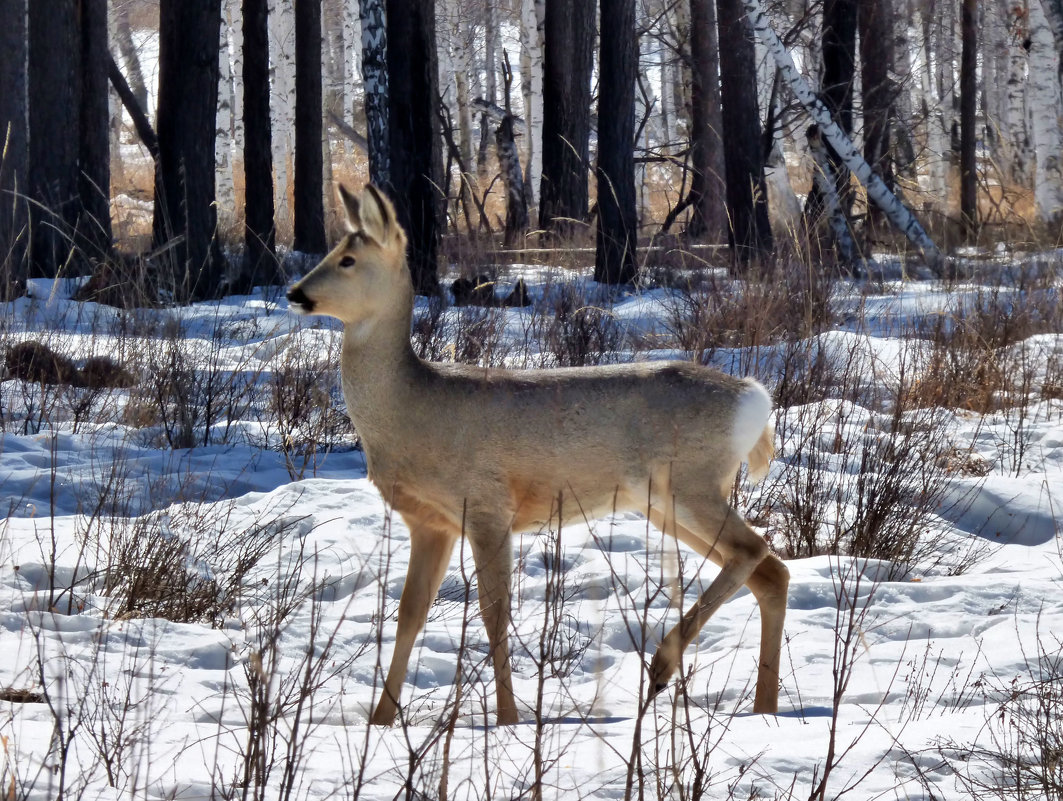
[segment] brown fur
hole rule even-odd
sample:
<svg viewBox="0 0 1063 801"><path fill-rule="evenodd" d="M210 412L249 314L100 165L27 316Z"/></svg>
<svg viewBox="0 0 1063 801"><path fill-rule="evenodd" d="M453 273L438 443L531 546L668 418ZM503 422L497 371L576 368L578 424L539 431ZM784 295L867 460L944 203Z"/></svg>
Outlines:
<svg viewBox="0 0 1063 801"><path fill-rule="evenodd" d="M512 723L519 719L511 682L508 639L512 564L511 532L631 510L647 513L651 522L723 568L699 601L665 637L650 667L653 688L660 691L677 669L682 652L717 608L745 583L762 607L762 641L754 711L773 712L777 709L780 648L789 574L760 537L728 504L727 497L741 462L749 461L751 476L763 476L773 451L769 400L759 384L687 363L663 362L592 368L516 371L424 362L416 357L409 342L413 292L405 257L406 240L389 202L371 185L357 196L339 188L352 233L288 293L293 310L334 316L344 323L342 373L347 409L365 447L369 477L410 528L412 555L399 609L395 651L373 722L388 725L394 721L410 655L459 537L467 537L476 563L480 603L494 662L499 723Z"/></svg>

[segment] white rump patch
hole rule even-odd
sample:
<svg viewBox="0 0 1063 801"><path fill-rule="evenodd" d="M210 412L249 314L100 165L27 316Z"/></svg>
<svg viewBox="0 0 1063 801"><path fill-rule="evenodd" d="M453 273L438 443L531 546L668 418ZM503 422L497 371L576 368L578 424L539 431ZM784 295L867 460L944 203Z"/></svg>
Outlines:
<svg viewBox="0 0 1063 801"><path fill-rule="evenodd" d="M756 444L770 419L773 405L771 396L761 383L750 377L742 380L747 385L738 397L733 423L732 442L735 455L744 462Z"/></svg>

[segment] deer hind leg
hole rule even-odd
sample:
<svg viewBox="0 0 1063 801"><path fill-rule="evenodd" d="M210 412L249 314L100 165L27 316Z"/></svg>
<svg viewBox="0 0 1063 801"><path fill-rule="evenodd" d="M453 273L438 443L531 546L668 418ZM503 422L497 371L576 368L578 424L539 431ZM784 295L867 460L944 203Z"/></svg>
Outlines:
<svg viewBox="0 0 1063 801"><path fill-rule="evenodd" d="M383 691L371 719L372 724L390 726L396 717L401 689L405 679L412 650L416 640L425 623L429 609L437 594L448 565L456 536L449 532L418 526L414 523L411 527L411 549L409 565L399 605L395 646Z"/></svg>
<svg viewBox="0 0 1063 801"><path fill-rule="evenodd" d="M496 684L497 709L496 716L499 725L511 725L519 722L513 691L508 637L511 617L512 548L508 522L499 519L494 515L468 512L466 518L466 535L470 543L476 567L480 608L490 647Z"/></svg>
<svg viewBox="0 0 1063 801"><path fill-rule="evenodd" d="M761 633L760 656L753 712L773 714L778 711L781 651L789 580L789 572L783 561L769 553L757 566L747 585L758 602L761 618Z"/></svg>
<svg viewBox="0 0 1063 801"><path fill-rule="evenodd" d="M779 578L785 574L785 566L769 553L763 540L725 501L703 498L675 509L674 520L658 511L651 514L651 520L720 566L722 570L696 602L662 641L651 663L650 676L654 693L664 689L677 668L682 654L709 618L744 584L749 585L760 605L762 620L761 654L754 711L775 712L777 707L779 655L786 598L786 585L778 590ZM761 575L754 581L759 568ZM769 567L760 568L766 561Z"/></svg>

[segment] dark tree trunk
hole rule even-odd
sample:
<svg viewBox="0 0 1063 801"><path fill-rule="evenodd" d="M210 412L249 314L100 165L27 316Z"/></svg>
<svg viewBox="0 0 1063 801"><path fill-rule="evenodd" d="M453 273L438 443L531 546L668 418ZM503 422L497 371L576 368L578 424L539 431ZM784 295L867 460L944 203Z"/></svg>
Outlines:
<svg viewBox="0 0 1063 801"><path fill-rule="evenodd" d="M894 185L891 151L891 121L896 90L890 78L894 62L892 0L864 0L859 9L860 52L863 118L864 159L892 190Z"/></svg>
<svg viewBox="0 0 1063 801"><path fill-rule="evenodd" d="M80 215L78 176L81 74L78 0L53 0L47 3L30 2L28 19L29 131L29 208L31 231L30 271L32 275L52 277L67 264L78 260L71 246Z"/></svg>
<svg viewBox="0 0 1063 801"><path fill-rule="evenodd" d="M851 134L853 127L853 82L855 71L857 20L857 5L855 0L824 0L822 45L823 59L823 74L822 97L825 104L846 134Z"/></svg>
<svg viewBox="0 0 1063 801"><path fill-rule="evenodd" d="M360 0L360 12L362 51L362 72L368 148L370 180L379 187L387 187L390 179L388 116L387 31L385 5L385 0Z"/></svg>
<svg viewBox="0 0 1063 801"><path fill-rule="evenodd" d="M970 241L976 237L978 224L977 199L976 128L977 93L976 70L978 28L977 24L978 0L963 0L961 26L962 40L960 80L960 189L961 215L966 236Z"/></svg>
<svg viewBox="0 0 1063 801"><path fill-rule="evenodd" d="M730 222L730 239L737 263L744 264L754 255L765 256L772 250L772 236L768 216L761 126L757 94L755 50L751 29L740 0L717 0L717 14L719 42L727 205Z"/></svg>
<svg viewBox="0 0 1063 801"><path fill-rule="evenodd" d="M242 271L243 291L260 283L278 283L282 280L276 255L276 240L271 138L268 29L268 0L244 0L243 5L244 162L245 184L245 261Z"/></svg>
<svg viewBox="0 0 1063 801"><path fill-rule="evenodd" d="M160 153L160 167L155 189L153 239L173 286L169 287L181 300L214 296L223 276L223 260L216 234L214 155L219 72L220 0L160 0L160 26L157 128Z"/></svg>
<svg viewBox="0 0 1063 801"><path fill-rule="evenodd" d="M598 206L596 246L595 281L613 285L632 283L636 276L637 217L633 151L635 127L635 88L638 53L638 43L635 27L635 0L601 0L600 39L600 69L598 115L598 157L596 174Z"/></svg>
<svg viewBox="0 0 1063 801"><path fill-rule="evenodd" d="M442 158L438 116L437 64L435 46L435 17L433 0L387 0L387 14L390 177L388 189L400 222L409 235L409 265L415 287L419 293L433 294L438 291L437 254L440 236L439 224L442 178Z"/></svg>
<svg viewBox="0 0 1063 801"><path fill-rule="evenodd" d="M110 59L108 44L107 11L107 0L81 0L81 57L82 89L80 119L80 153L79 192L83 215L78 227L77 244L88 257L98 259L103 258L110 250L112 242L110 211L110 138L109 84L108 75Z"/></svg>
<svg viewBox="0 0 1063 801"><path fill-rule="evenodd" d="M6 300L19 292L27 276L24 255L24 229L26 222L26 211L22 196L26 187L29 159L28 151L27 0L0 0L0 67L0 139L3 156L0 160L0 300Z"/></svg>
<svg viewBox="0 0 1063 801"><path fill-rule="evenodd" d="M595 4L589 0L546 0L544 20L544 68L543 169L540 192L539 226L564 236L572 234L572 221L583 221L587 218L589 193L588 187L590 84L593 55Z"/></svg>
<svg viewBox="0 0 1063 801"><path fill-rule="evenodd" d="M712 0L690 0L691 38L691 162L693 170L691 185L692 213L685 233L689 238L717 242L726 237L727 225L725 169L722 133L722 115L719 78L719 52L715 14Z"/></svg>
<svg viewBox="0 0 1063 801"><path fill-rule="evenodd" d="M853 129L853 90L856 58L857 0L824 0L822 44L823 62L823 75L822 98L825 105L846 134L851 136ZM835 176L843 212L848 214L852 200L849 171L828 143L827 151Z"/></svg>
<svg viewBox="0 0 1063 801"><path fill-rule="evenodd" d="M323 254L327 250L324 223L323 183L323 122L321 0L295 0L295 57L296 79L294 182L294 250L314 254Z"/></svg>
<svg viewBox="0 0 1063 801"><path fill-rule="evenodd" d="M529 225L529 220L523 182L523 175L513 129L513 116L507 112L496 130L496 151L506 192L506 216L504 232L504 247L511 247L521 243Z"/></svg>

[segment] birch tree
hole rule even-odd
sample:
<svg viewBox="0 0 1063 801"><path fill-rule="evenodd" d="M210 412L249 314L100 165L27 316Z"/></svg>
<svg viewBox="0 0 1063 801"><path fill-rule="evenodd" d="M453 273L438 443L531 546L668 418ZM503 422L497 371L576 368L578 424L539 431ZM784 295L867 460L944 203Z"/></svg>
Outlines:
<svg viewBox="0 0 1063 801"><path fill-rule="evenodd" d="M823 134L847 166L866 188L870 200L881 208L893 224L906 235L921 252L929 265L936 269L940 267L941 259L940 253L917 219L889 190L879 176L875 175L817 97L797 70L789 53L774 31L758 0L742 0L757 35L766 45L792 91L816 123Z"/></svg>
<svg viewBox="0 0 1063 801"><path fill-rule="evenodd" d="M498 103L497 74L500 33L494 0L486 0L483 9L483 30L484 54L483 73L485 77L483 99L494 106ZM487 164L487 156L489 147L491 126L489 125L487 114L482 114L480 127L481 135L477 157L477 168L481 178L486 178Z"/></svg>
<svg viewBox="0 0 1063 801"><path fill-rule="evenodd" d="M951 150L950 136L954 96L951 72L952 52L952 31L942 19L948 15L948 3L942 8L932 8L925 5L918 6L923 29L922 43L919 53L922 62L916 65L919 74L923 106L927 109L925 146L926 191L932 198L947 198L949 190L948 181L948 157Z"/></svg>
<svg viewBox="0 0 1063 801"><path fill-rule="evenodd" d="M219 208L230 211L236 207L234 174L235 126L237 115L233 111L239 107L236 97L236 72L233 61L242 50L241 44L233 35L239 15L238 0L223 0L219 44L219 98L216 124L215 149L214 153L216 170L216 190Z"/></svg>
<svg viewBox="0 0 1063 801"><path fill-rule="evenodd" d="M1006 20L1007 35L1003 38L1006 43L1007 65L1003 131L1005 141L1007 145L1007 175L1012 181L1027 186L1032 180L1033 157L1026 113L1026 80L1028 53L1025 43L1028 39L1028 15L1020 8L1007 3L1005 8L1000 9Z"/></svg>
<svg viewBox="0 0 1063 801"><path fill-rule="evenodd" d="M292 159L294 148L296 91L295 84L295 29L294 4L289 0L269 0L269 19L271 79L271 117L275 203L277 221L291 220L293 216L290 198L294 196L294 177Z"/></svg>
<svg viewBox="0 0 1063 801"><path fill-rule="evenodd" d="M1059 55L1049 22L1039 2L1031 0L1029 7L1029 58L1028 103L1030 126L1035 163L1034 168L1034 194L1038 217L1044 223L1058 219L1063 208L1063 165L1060 160L1063 143L1060 130L1060 110Z"/></svg>
<svg viewBox="0 0 1063 801"><path fill-rule="evenodd" d="M141 109L148 113L152 111L149 101L149 93L144 79L139 56L139 52L134 41L129 21L129 12L128 3L115 3L114 8L114 27L115 35L114 39L124 67L124 74L131 89Z"/></svg>
<svg viewBox="0 0 1063 801"><path fill-rule="evenodd" d="M540 185L542 173L542 159L541 146L543 127L543 44L544 0L521 0L520 19L521 55L520 59L526 128L527 132L524 138L525 152L525 166L524 183L526 203L530 209L536 205L535 188Z"/></svg>

